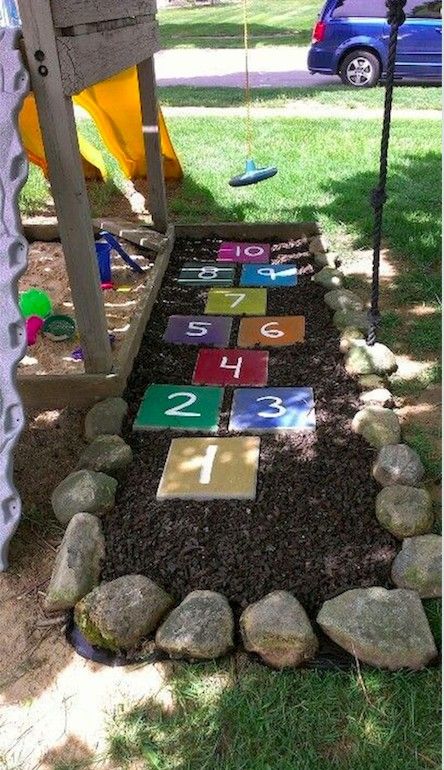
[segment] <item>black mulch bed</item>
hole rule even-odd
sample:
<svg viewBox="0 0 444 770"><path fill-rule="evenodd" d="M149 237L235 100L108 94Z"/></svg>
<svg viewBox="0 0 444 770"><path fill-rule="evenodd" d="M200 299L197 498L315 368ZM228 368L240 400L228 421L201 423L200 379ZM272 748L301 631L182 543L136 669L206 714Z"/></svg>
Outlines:
<svg viewBox="0 0 444 770"><path fill-rule="evenodd" d="M299 269L298 287L268 290L268 311L270 315L299 314L306 316L306 343L270 351L269 386L313 386L315 395L317 429L314 434L263 435L256 501L156 501L156 493L172 437L191 434L167 431L131 433L131 425L146 387L151 383L190 384L198 347L166 345L161 339L171 314L202 314L206 291L177 286L175 279L184 260L215 258L220 240L178 239L126 391L130 411L125 438L133 448L134 460L125 483L119 487L116 509L104 519L107 553L105 581L129 573L143 573L166 588L178 601L194 589L211 589L224 593L237 611L274 589L285 589L296 595L312 617L324 600L351 588L375 585L389 586L390 565L396 552L396 541L378 526L375 516L375 498L378 491L370 473L375 451L351 431L351 420L359 405L357 383L345 372L338 347L338 334L331 323L329 311L323 301L324 290L310 281L313 270L305 241L274 244L271 261L297 261ZM219 435L226 435L232 389L226 389ZM234 318L231 346L235 344L239 322Z"/></svg>

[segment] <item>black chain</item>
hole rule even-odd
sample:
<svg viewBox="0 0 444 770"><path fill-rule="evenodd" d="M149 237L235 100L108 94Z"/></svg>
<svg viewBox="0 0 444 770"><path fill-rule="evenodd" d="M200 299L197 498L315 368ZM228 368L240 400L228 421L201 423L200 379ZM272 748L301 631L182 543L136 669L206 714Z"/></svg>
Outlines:
<svg viewBox="0 0 444 770"><path fill-rule="evenodd" d="M388 162L388 154L390 135L397 45L399 28L405 21L404 7L407 0L386 0L387 12L387 19L390 26L390 31L386 80L383 125L381 141L379 182L372 192L371 203L374 210L373 249L373 262L371 304L369 315L369 327L367 343L371 347L375 344L378 325L380 320L379 303L379 282L380 260L384 204L387 198L386 189Z"/></svg>

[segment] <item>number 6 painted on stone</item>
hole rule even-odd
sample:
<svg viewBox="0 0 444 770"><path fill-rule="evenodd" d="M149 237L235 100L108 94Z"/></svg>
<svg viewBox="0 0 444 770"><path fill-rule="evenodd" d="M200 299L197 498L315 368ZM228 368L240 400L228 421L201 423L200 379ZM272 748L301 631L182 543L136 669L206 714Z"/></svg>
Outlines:
<svg viewBox="0 0 444 770"><path fill-rule="evenodd" d="M270 328L268 327L279 326L279 322L271 322L264 324L261 328L260 333L264 336L272 339L276 339L285 336L285 333L279 329Z"/></svg>

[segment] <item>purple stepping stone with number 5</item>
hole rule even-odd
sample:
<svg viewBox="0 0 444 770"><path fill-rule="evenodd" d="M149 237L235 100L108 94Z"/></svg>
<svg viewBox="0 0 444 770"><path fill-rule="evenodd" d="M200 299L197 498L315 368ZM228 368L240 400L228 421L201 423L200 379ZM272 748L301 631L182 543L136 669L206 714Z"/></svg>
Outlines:
<svg viewBox="0 0 444 770"><path fill-rule="evenodd" d="M169 318L167 327L163 339L167 342L174 344L182 344L221 347L228 347L230 336L232 323L232 319L228 317L196 316L174 315Z"/></svg>

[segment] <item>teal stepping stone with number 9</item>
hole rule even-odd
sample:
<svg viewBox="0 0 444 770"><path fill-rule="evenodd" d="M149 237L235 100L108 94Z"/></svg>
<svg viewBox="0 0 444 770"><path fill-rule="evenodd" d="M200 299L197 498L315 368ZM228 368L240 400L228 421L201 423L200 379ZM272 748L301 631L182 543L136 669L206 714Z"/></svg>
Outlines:
<svg viewBox="0 0 444 770"><path fill-rule="evenodd" d="M148 387L145 393L133 425L133 430L137 431L148 430L158 430L167 428L182 430L214 432L218 429L219 419L224 389L220 387L199 387L187 385L169 385L153 384Z"/></svg>

